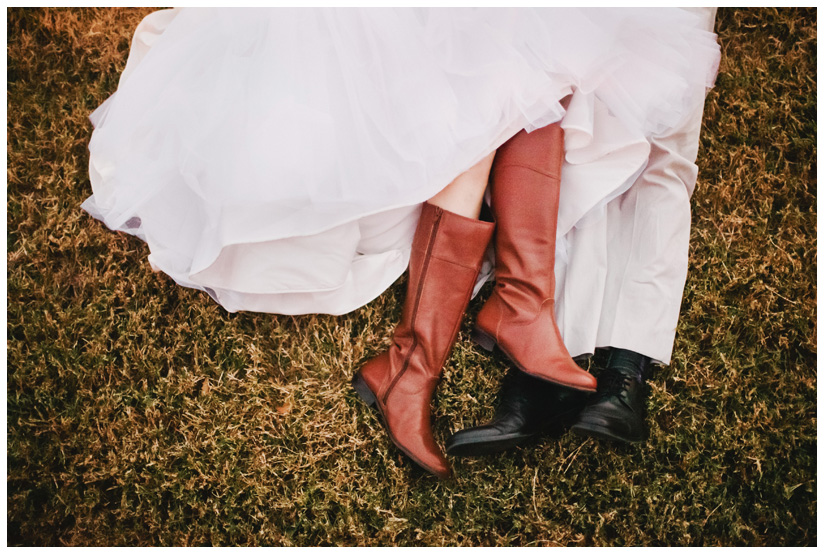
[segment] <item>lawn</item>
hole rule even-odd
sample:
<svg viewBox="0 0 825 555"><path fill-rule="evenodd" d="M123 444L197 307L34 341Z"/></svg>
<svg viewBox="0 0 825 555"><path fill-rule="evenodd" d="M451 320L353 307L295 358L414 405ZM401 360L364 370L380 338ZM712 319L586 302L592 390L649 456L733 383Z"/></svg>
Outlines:
<svg viewBox="0 0 825 555"><path fill-rule="evenodd" d="M720 9L716 22L723 54L719 77L707 100L693 213L690 267L672 364L654 375L648 404L650 437L643 445L629 446L582 439L563 430L498 457L455 460L455 477L441 482L419 470L391 444L374 413L360 401L348 383L359 363L387 346L403 302L404 277L374 302L346 316L227 313L203 293L181 288L148 267L146 246L136 238L112 232L78 208L91 191L87 173L90 112L116 89L133 30L148 9L8 9L7 166L7 529L9 545L563 545L668 545L705 546L816 545L816 9ZM436 438L442 443L451 432L490 417L505 364L472 345L466 324L447 366L434 405ZM480 309L483 297L472 302L468 320Z"/></svg>

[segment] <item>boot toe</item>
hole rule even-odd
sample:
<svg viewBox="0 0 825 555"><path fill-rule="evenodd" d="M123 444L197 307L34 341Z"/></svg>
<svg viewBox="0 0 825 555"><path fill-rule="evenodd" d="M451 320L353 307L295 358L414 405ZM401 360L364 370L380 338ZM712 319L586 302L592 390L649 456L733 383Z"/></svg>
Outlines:
<svg viewBox="0 0 825 555"><path fill-rule="evenodd" d="M424 408L401 415L393 410L386 420L390 437L394 444L417 464L429 472L442 479L450 477L451 473L450 465L433 437L429 423L428 412L423 412ZM426 425L422 424L426 421Z"/></svg>
<svg viewBox="0 0 825 555"><path fill-rule="evenodd" d="M582 391L595 392L597 389L597 378L588 372L583 370L580 370L571 376L571 380L570 387Z"/></svg>
<svg viewBox="0 0 825 555"><path fill-rule="evenodd" d="M643 420L635 413L627 408L611 405L602 406L591 406L582 411L578 420L571 428L572 431L581 435L624 442L634 443L643 441L646 436Z"/></svg>
<svg viewBox="0 0 825 555"><path fill-rule="evenodd" d="M452 456L462 457L475 456L480 456L498 453L518 445L537 434L528 433L518 430L504 430L493 425L486 425L458 431L448 439L446 446L447 453Z"/></svg>
<svg viewBox="0 0 825 555"><path fill-rule="evenodd" d="M576 366L576 370L566 370L563 372L553 370L549 372L540 374L526 371L523 367L519 367L524 371L531 376L541 379L547 382L585 392L597 392L597 379L591 374L584 370L582 370Z"/></svg>
<svg viewBox="0 0 825 555"><path fill-rule="evenodd" d="M450 464L439 451L434 451L426 446L419 444L410 445L395 441L397 447L398 447L420 467L434 475L440 479L448 479L452 474Z"/></svg>

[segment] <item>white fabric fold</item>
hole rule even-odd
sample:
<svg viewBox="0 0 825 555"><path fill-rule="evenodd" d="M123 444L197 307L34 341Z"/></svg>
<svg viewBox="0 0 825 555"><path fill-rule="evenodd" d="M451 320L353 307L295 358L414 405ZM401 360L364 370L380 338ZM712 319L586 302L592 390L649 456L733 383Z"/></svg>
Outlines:
<svg viewBox="0 0 825 555"><path fill-rule="evenodd" d="M386 289L405 269L419 206L517 132L561 121L567 135L560 216L560 236L598 216L646 164L650 136L702 103L695 84L703 84L719 59L715 36L696 27L694 15L677 10L484 9L166 9L149 15L138 27L117 92L90 116L95 127L90 146L90 177L94 193L82 207L114 229L134 234L148 243L151 264L185 286L206 290L229 311L250 310L290 314L320 312L340 314L361 306Z"/></svg>

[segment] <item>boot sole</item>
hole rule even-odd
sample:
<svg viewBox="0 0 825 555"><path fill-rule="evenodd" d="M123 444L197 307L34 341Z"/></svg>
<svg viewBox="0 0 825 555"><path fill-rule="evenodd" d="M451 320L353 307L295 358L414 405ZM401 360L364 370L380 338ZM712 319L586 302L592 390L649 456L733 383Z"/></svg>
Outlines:
<svg viewBox="0 0 825 555"><path fill-rule="evenodd" d="M598 439L627 443L636 444L644 442L646 438L646 435L636 436L624 436L614 433L601 425L584 422L580 422L575 424L570 428L572 432L580 436L591 437Z"/></svg>
<svg viewBox="0 0 825 555"><path fill-rule="evenodd" d="M359 372L356 373L351 381L352 386L360 398L368 405L377 409L377 401L375 396Z"/></svg>
<svg viewBox="0 0 825 555"><path fill-rule="evenodd" d="M452 473L442 473L424 464L397 441L387 425L386 418L380 405L374 393L369 387L359 371L353 377L351 384L359 397L368 405L376 409L380 417L379 420L393 444L415 463L419 467L442 480L448 479Z"/></svg>
<svg viewBox="0 0 825 555"><path fill-rule="evenodd" d="M483 349L489 352L493 352L497 348L521 371L531 376L553 384L565 387L571 389L588 393L593 393L597 389L584 388L551 379L545 376L536 374L525 369L503 348L496 341L493 337L476 327L471 334L471 339Z"/></svg>
<svg viewBox="0 0 825 555"><path fill-rule="evenodd" d="M529 440L538 436L540 434L530 434L526 435L512 435L501 437L495 440L473 442L475 441L458 441L448 446L446 449L447 454L458 457L471 457L491 455L499 453L522 444Z"/></svg>
<svg viewBox="0 0 825 555"><path fill-rule="evenodd" d="M449 441L446 450L447 454L458 457L469 457L496 454L538 438L549 433L554 429L566 429L570 427L576 416L580 413L580 409L565 412L555 416L552 423L537 431L527 434L508 434L492 440L461 440Z"/></svg>

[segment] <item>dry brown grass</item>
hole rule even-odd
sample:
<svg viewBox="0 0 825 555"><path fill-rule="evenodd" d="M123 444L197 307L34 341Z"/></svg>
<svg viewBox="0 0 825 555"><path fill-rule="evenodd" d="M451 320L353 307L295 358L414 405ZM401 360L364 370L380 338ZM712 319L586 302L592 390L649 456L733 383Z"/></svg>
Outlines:
<svg viewBox="0 0 825 555"><path fill-rule="evenodd" d="M609 445L561 433L499 457L456 461L456 478L442 483L419 471L392 446L373 413L358 401L347 382L360 361L384 348L400 312L403 280L368 306L344 317L227 314L203 294L181 288L148 268L144 243L110 231L78 209L90 190L86 170L90 112L115 90L134 27L149 10L8 10L8 382L8 543L27 545L816 545L816 94L816 12L812 9L720 10L717 24L724 55L719 81L708 100L694 208L691 265L673 364L652 380L650 441L639 447ZM489 416L504 364L477 351L463 335L448 364L435 408L437 438Z"/></svg>

